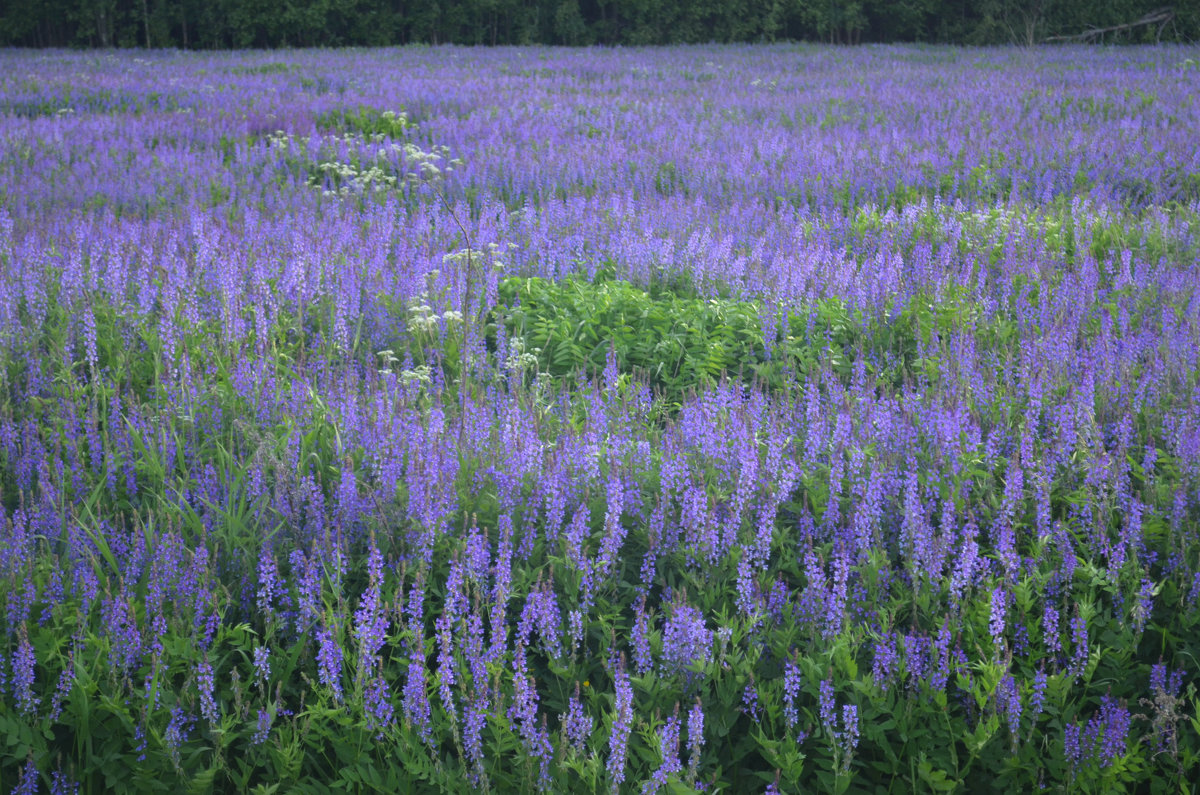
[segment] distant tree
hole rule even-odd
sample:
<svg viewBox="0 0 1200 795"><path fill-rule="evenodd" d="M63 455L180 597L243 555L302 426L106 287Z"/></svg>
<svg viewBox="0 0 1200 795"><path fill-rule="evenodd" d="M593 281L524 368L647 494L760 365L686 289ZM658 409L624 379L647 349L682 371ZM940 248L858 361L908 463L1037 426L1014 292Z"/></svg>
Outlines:
<svg viewBox="0 0 1200 795"><path fill-rule="evenodd" d="M554 28L558 43L566 45L575 45L587 43L589 37L587 27L579 7L577 0L564 0L558 6L555 12Z"/></svg>
<svg viewBox="0 0 1200 795"><path fill-rule="evenodd" d="M897 0L21 0L0 4L0 46L65 47L168 47L203 48L366 45L450 42L473 45L528 44L651 44L809 39L837 43L908 41L1035 45L1056 37L1086 37L1110 43L1194 40L1200 36L1200 3L1178 0L1167 16L1150 16L1165 0Z"/></svg>

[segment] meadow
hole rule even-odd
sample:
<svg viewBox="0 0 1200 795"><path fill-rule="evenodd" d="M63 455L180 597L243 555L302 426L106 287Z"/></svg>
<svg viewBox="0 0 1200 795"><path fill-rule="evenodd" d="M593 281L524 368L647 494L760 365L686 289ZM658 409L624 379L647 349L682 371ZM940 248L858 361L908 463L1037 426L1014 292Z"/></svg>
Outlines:
<svg viewBox="0 0 1200 795"><path fill-rule="evenodd" d="M778 45L589 50L428 48L207 53L0 51L0 792L1059 792L1191 793L1200 762L1200 52L1195 47L995 49Z"/></svg>

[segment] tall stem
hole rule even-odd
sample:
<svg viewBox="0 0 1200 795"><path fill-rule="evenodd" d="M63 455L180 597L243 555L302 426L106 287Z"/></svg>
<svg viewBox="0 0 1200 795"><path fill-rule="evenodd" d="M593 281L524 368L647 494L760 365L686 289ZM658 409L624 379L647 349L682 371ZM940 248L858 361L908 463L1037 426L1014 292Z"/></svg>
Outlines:
<svg viewBox="0 0 1200 795"><path fill-rule="evenodd" d="M471 240L468 231L453 209L443 191L435 188L435 192L462 234L466 245L467 267L461 301L461 318L463 339L460 351L459 399L465 413L465 405L467 390L467 379L470 360L469 355L472 332L475 327L474 318L470 312L470 297L474 271ZM461 451L464 442L465 424L464 418L460 418L458 442Z"/></svg>

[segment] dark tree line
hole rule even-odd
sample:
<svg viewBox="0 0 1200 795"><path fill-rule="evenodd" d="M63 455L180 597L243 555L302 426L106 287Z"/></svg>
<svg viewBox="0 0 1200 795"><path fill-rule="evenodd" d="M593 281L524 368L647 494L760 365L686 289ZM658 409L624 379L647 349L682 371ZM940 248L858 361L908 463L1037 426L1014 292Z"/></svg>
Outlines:
<svg viewBox="0 0 1200 795"><path fill-rule="evenodd" d="M1078 37L1107 42L1188 41L1200 40L1200 3L1192 1L1164 7L1160 0L905 0L0 0L0 46L63 47L177 47L191 49L405 44L409 43L623 45L707 42L745 42L787 39L844 43L912 41L972 44L1035 43L1054 37Z"/></svg>

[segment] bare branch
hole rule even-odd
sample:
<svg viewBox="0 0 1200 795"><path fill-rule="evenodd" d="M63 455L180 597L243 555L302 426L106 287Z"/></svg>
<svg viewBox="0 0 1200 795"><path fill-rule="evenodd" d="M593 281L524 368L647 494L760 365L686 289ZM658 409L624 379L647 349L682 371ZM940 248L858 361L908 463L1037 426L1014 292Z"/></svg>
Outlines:
<svg viewBox="0 0 1200 795"><path fill-rule="evenodd" d="M1162 7L1146 14L1138 20L1124 24L1101 28L1094 27L1078 34L1050 36L1044 40L1048 42L1063 42L1068 41L1091 42L1109 33L1114 33L1151 25L1158 25L1160 31L1175 18L1175 7Z"/></svg>

